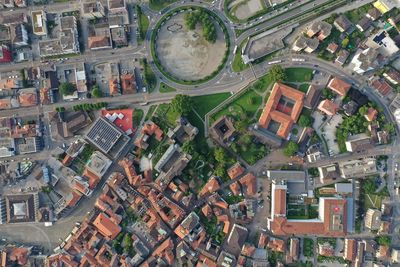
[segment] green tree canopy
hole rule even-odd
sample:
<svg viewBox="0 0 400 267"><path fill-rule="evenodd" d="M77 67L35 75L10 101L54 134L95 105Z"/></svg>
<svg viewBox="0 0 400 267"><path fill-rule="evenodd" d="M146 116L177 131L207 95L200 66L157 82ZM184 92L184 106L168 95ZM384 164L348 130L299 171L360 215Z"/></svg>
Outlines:
<svg viewBox="0 0 400 267"><path fill-rule="evenodd" d="M68 82L64 82L59 85L59 89L62 95L66 96L68 95L72 95L76 90L76 86L73 84Z"/></svg>
<svg viewBox="0 0 400 267"><path fill-rule="evenodd" d="M313 122L313 118L310 116L302 114L299 118L298 123L299 126L304 127L311 127Z"/></svg>
<svg viewBox="0 0 400 267"><path fill-rule="evenodd" d="M286 75L285 71L282 67L281 65L273 65L270 69L268 73L270 77L273 82L284 81L286 79Z"/></svg>
<svg viewBox="0 0 400 267"><path fill-rule="evenodd" d="M175 96L171 103L172 107L173 110L178 113L182 115L188 115L192 108L192 100L190 96L186 95L179 94Z"/></svg>
<svg viewBox="0 0 400 267"><path fill-rule="evenodd" d="M214 152L214 156L217 162L219 162L221 164L225 164L227 161L227 155L225 149L221 148L223 147L218 147L216 148L215 148Z"/></svg>
<svg viewBox="0 0 400 267"><path fill-rule="evenodd" d="M285 148L284 149L284 155L288 156L289 157L293 156L298 151L299 147L297 143L293 141L289 141Z"/></svg>
<svg viewBox="0 0 400 267"><path fill-rule="evenodd" d="M98 86L96 85L92 87L92 89L91 93L93 97L98 98L102 97L102 93Z"/></svg>
<svg viewBox="0 0 400 267"><path fill-rule="evenodd" d="M195 147L195 145L193 141L187 141L183 143L182 147L182 151L188 154L192 155L196 152Z"/></svg>

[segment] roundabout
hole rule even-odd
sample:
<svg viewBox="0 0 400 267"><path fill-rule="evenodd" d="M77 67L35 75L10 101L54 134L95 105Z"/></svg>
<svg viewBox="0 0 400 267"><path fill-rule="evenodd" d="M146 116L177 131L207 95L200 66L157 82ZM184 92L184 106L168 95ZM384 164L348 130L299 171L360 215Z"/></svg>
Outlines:
<svg viewBox="0 0 400 267"><path fill-rule="evenodd" d="M199 84L210 80L216 76L223 68L229 56L229 48L230 44L228 31L220 18L215 14L208 10L201 7L188 6L175 9L166 14L156 25L151 38L151 52L154 63L158 70L168 79L179 84L190 85Z"/></svg>

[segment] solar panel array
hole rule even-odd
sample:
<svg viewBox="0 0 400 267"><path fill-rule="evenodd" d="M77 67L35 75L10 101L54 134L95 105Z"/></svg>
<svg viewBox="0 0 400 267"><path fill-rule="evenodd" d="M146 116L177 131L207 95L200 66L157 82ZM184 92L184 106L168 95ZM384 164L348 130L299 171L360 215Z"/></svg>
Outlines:
<svg viewBox="0 0 400 267"><path fill-rule="evenodd" d="M104 153L108 153L117 142L122 135L121 131L105 119L100 117L93 125L87 134L87 138Z"/></svg>

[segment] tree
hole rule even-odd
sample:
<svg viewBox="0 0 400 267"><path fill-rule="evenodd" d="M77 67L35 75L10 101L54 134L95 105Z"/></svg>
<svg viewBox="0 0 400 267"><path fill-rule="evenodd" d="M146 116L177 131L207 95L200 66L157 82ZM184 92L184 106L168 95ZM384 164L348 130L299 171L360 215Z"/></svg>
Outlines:
<svg viewBox="0 0 400 267"><path fill-rule="evenodd" d="M284 81L286 79L286 75L285 70L281 67L283 66L277 65L273 65L270 69L268 73L270 77L273 82Z"/></svg>
<svg viewBox="0 0 400 267"><path fill-rule="evenodd" d="M286 157L290 157L294 155L296 155L294 154L298 151L299 147L297 143L293 141L289 141L285 148L284 149L284 155L288 156Z"/></svg>
<svg viewBox="0 0 400 267"><path fill-rule="evenodd" d="M190 96L186 95L179 94L175 96L171 103L172 107L173 110L181 115L188 115L192 108L192 100Z"/></svg>
<svg viewBox="0 0 400 267"><path fill-rule="evenodd" d="M388 132L390 134L394 134L395 132L395 128L396 126L392 123L389 123L385 124L383 128L384 128L384 130Z"/></svg>
<svg viewBox="0 0 400 267"><path fill-rule="evenodd" d="M220 147L219 147L214 150L214 156L217 162L219 162L221 164L225 164L227 161L227 155L225 149L224 149Z"/></svg>
<svg viewBox="0 0 400 267"><path fill-rule="evenodd" d="M248 123L246 119L242 120L235 121L235 124L234 125L236 129L239 133L243 133L247 132L247 127Z"/></svg>
<svg viewBox="0 0 400 267"><path fill-rule="evenodd" d="M221 177L223 177L225 174L225 169L223 165L219 164L215 169L215 175Z"/></svg>
<svg viewBox="0 0 400 267"><path fill-rule="evenodd" d="M346 48L348 46L349 42L349 38L345 38L343 39L341 44L342 48Z"/></svg>
<svg viewBox="0 0 400 267"><path fill-rule="evenodd" d="M96 85L92 87L92 91L91 93L93 97L98 98L102 97L102 93L98 86Z"/></svg>
<svg viewBox="0 0 400 267"><path fill-rule="evenodd" d="M367 114L368 112L368 107L365 105L359 108L359 114L363 116Z"/></svg>
<svg viewBox="0 0 400 267"><path fill-rule="evenodd" d="M72 95L76 90L76 86L73 84L68 82L64 82L59 85L59 89L62 95L66 96L68 95Z"/></svg>
<svg viewBox="0 0 400 267"><path fill-rule="evenodd" d="M193 141L187 141L183 143L182 147L182 151L190 155L192 155L196 152L195 147L195 143L194 145Z"/></svg>
<svg viewBox="0 0 400 267"><path fill-rule="evenodd" d="M313 121L312 117L307 115L302 114L299 118L298 123L299 126L304 127L310 127L312 125Z"/></svg>

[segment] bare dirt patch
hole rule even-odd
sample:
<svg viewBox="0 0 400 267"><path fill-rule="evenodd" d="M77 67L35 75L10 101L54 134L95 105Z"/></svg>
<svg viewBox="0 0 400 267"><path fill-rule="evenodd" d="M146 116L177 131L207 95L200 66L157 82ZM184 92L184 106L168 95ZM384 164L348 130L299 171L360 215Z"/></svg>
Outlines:
<svg viewBox="0 0 400 267"><path fill-rule="evenodd" d="M194 31L188 30L184 21L184 13L180 13L172 17L161 26L156 42L156 51L159 60L165 69L173 76L182 80L198 80L206 77L213 73L223 61L226 45L223 32L219 25L215 22L217 30L217 39L215 43L210 43L202 37L202 29L198 25Z"/></svg>
<svg viewBox="0 0 400 267"><path fill-rule="evenodd" d="M229 5L229 9L235 17L241 20L244 20L254 15L258 12L264 9L262 2L260 2L264 0L235 0Z"/></svg>

